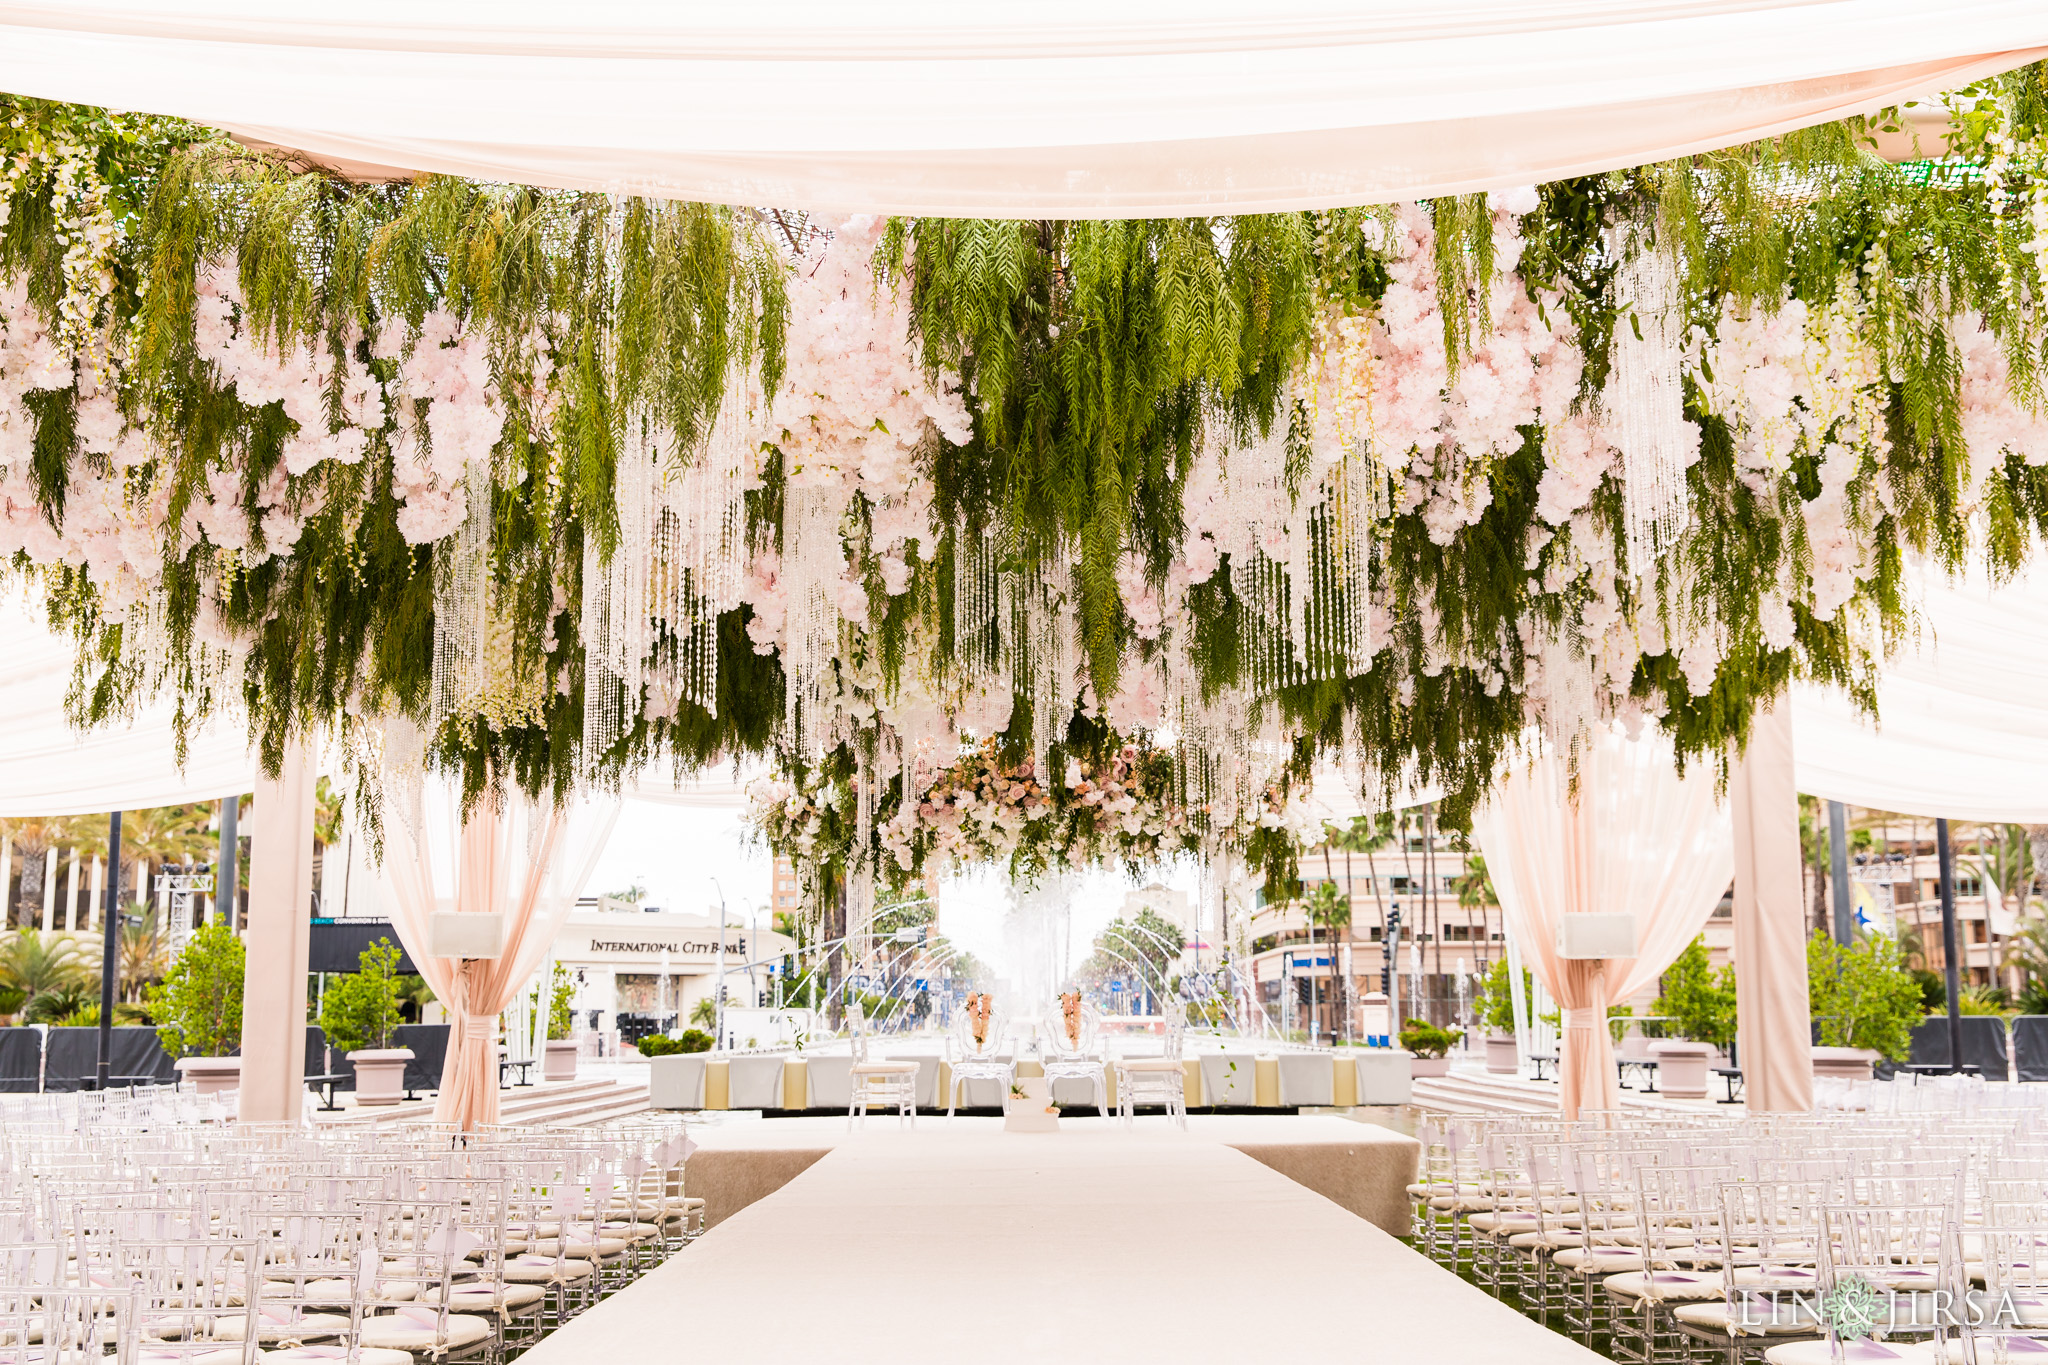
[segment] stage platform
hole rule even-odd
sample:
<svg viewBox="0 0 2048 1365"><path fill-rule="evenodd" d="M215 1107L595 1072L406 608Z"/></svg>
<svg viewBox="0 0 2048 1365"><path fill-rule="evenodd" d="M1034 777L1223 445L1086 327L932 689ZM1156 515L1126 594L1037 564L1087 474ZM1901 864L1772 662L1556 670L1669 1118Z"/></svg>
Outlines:
<svg viewBox="0 0 2048 1365"><path fill-rule="evenodd" d="M908 1132L882 1122L839 1140L779 1190L730 1215L685 1251L534 1346L521 1365L586 1365L673 1356L723 1361L896 1362L941 1354L992 1363L1092 1359L1164 1363L1383 1359L1449 1365L1600 1365L1602 1359L1451 1275L1381 1230L1215 1136L1169 1130L1156 1120L1133 1131L1069 1123L1059 1134L1027 1135L926 1123ZM686 1177L695 1190L700 1152L692 1156Z"/></svg>
<svg viewBox="0 0 2048 1365"><path fill-rule="evenodd" d="M1406 1185L1413 1180L1420 1149L1416 1140L1383 1127L1332 1116L1206 1115L1191 1115L1186 1135L1170 1128L1163 1117L1144 1115L1130 1131L1097 1116L1063 1118L1060 1137L1107 1133L1224 1145L1247 1154L1389 1232L1404 1236L1410 1223ZM707 1225L713 1226L777 1190L847 1140L897 1127L896 1117L876 1113L862 1129L849 1130L843 1116L729 1121L692 1128L700 1149L689 1158L685 1177L688 1194L706 1199ZM960 1115L950 1120L920 1115L914 1131L1002 1139L1001 1119Z"/></svg>

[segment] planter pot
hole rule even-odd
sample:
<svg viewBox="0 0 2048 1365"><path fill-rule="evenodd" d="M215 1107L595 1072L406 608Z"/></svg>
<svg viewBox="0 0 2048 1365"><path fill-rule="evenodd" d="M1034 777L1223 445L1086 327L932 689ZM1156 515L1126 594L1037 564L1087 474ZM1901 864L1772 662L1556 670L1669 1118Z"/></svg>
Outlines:
<svg viewBox="0 0 2048 1365"><path fill-rule="evenodd" d="M1667 1098L1702 1099L1707 1095L1708 1067L1716 1051L1709 1044L1680 1040L1660 1040L1650 1044L1650 1051L1658 1062L1658 1088Z"/></svg>
<svg viewBox="0 0 2048 1365"><path fill-rule="evenodd" d="M1490 1074L1515 1075L1520 1070L1515 1038L1511 1035L1489 1035L1484 1041L1486 1071Z"/></svg>
<svg viewBox="0 0 2048 1365"><path fill-rule="evenodd" d="M575 1040L550 1040L545 1043L542 1076L545 1081L573 1081L577 1073L579 1045Z"/></svg>
<svg viewBox="0 0 2048 1365"><path fill-rule="evenodd" d="M1416 1056L1410 1058L1410 1078L1447 1076L1450 1071L1450 1060L1447 1056L1431 1058Z"/></svg>
<svg viewBox="0 0 2048 1365"><path fill-rule="evenodd" d="M193 1080L197 1093L204 1095L239 1089L240 1057L187 1057L178 1060L174 1065L182 1078Z"/></svg>
<svg viewBox="0 0 2048 1365"><path fill-rule="evenodd" d="M1853 1081L1871 1081L1874 1076L1874 1065L1882 1056L1875 1050L1840 1047L1813 1047L1812 1052L1813 1073L1816 1079L1835 1079Z"/></svg>
<svg viewBox="0 0 2048 1365"><path fill-rule="evenodd" d="M406 1063L413 1059L414 1053L409 1049L370 1049L351 1052L346 1055L354 1067L356 1103L359 1107L393 1105L403 1100Z"/></svg>
<svg viewBox="0 0 2048 1365"><path fill-rule="evenodd" d="M1021 1091L1022 1095L1006 1094L1004 1100L1005 1117L1004 1130L1008 1132L1057 1132L1059 1127L1057 1106L1050 1099L1048 1084L1044 1075L1033 1077L1018 1076L1012 1089Z"/></svg>

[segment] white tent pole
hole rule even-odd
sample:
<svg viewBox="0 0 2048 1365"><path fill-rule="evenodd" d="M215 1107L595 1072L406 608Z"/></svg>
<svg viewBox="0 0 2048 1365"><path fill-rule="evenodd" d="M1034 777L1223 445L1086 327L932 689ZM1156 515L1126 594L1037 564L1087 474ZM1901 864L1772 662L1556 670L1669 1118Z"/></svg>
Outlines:
<svg viewBox="0 0 2048 1365"><path fill-rule="evenodd" d="M1533 1049L1530 1034L1530 1005L1524 987L1523 968L1518 943L1512 932L1506 932L1506 960L1509 977L1518 1067L1518 1073Z"/></svg>

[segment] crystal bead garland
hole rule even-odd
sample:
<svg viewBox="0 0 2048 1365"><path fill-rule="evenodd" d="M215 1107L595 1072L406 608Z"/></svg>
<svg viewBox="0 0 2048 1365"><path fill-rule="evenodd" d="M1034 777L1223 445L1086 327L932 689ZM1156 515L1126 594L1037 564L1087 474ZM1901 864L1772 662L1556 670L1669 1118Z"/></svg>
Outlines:
<svg viewBox="0 0 2048 1365"><path fill-rule="evenodd" d="M1042 780L1050 781L1048 750L1054 742L1063 742L1081 692L1076 678L1081 661L1073 547L1064 545L1049 559L1022 574L999 575L1006 599L1004 616L1012 625L1019 647L1006 651L1029 706L1035 770Z"/></svg>
<svg viewBox="0 0 2048 1365"><path fill-rule="evenodd" d="M717 715L718 618L738 605L744 553L744 488L747 424L741 383L731 383L703 444L685 469L662 471L658 481L647 610L662 636L654 682L669 715L681 701L692 703L713 716Z"/></svg>
<svg viewBox="0 0 2048 1365"><path fill-rule="evenodd" d="M630 725L628 707L638 710L649 644L648 581L656 518L655 484L659 454L645 417L629 417L619 444L613 487L618 531L617 548L605 557L596 535L585 535L581 632L585 648L585 695L583 753L587 776Z"/></svg>
<svg viewBox="0 0 2048 1365"><path fill-rule="evenodd" d="M953 680L970 691L983 685L995 675L1003 642L996 628L1003 595L1000 569L1001 548L995 532L977 535L962 521L956 521L952 529L953 558L953 625L954 647L949 656L959 675Z"/></svg>
<svg viewBox="0 0 2048 1365"><path fill-rule="evenodd" d="M1696 451L1696 438L1684 416L1682 295L1676 262L1669 251L1643 242L1630 254L1623 230L1615 229L1608 235L1611 249L1624 255L1614 277L1619 314L1615 323L1610 376L1600 401L1608 440L1623 456L1624 528L1629 573L1639 579L1648 575L1661 555L1673 547L1690 520L1684 473Z"/></svg>
<svg viewBox="0 0 2048 1365"><path fill-rule="evenodd" d="M783 657L787 678L785 694L785 744L809 764L821 759L830 741L831 701L836 692L832 669L840 647L840 615L832 593L846 566L840 531L843 501L831 489L793 486L786 491L783 532L783 580L786 586L786 640Z"/></svg>
<svg viewBox="0 0 2048 1365"><path fill-rule="evenodd" d="M491 476L484 462L471 462L464 470L465 517L456 534L436 548L434 588L434 646L428 731L436 734L448 718L473 713L488 687L489 611L491 592Z"/></svg>

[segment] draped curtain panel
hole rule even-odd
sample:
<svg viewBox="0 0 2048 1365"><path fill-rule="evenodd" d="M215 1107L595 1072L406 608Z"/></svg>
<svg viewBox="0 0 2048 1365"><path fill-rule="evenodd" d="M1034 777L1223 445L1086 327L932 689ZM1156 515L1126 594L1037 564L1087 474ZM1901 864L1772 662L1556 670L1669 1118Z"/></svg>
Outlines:
<svg viewBox="0 0 2048 1365"><path fill-rule="evenodd" d="M1646 989L1698 933L1734 875L1729 811L1717 802L1712 767L1696 764L1681 778L1670 745L1661 736L1632 740L1617 731L1596 731L1581 748L1576 793L1570 791L1563 757L1547 751L1506 771L1474 817L1473 830L1487 863L1510 935L1519 943L1524 962L1558 1002L1563 1015L1559 1086L1564 1115L1618 1107L1619 1089L1606 1020L1607 1006ZM1635 916L1638 953L1633 959L1564 959L1558 952L1559 919L1568 914L1620 912Z"/></svg>
<svg viewBox="0 0 2048 1365"><path fill-rule="evenodd" d="M495 1050L497 1018L537 968L596 865L619 812L617 799L589 798L558 807L512 794L483 797L464 818L459 793L430 784L414 826L395 816L387 821L380 879L392 921L407 952L452 1018L451 1036L435 1112L436 1122L453 1122L466 1129L498 1122L499 1090ZM429 928L433 913L503 913L506 921L502 955L495 959L450 959L429 955Z"/></svg>
<svg viewBox="0 0 2048 1365"><path fill-rule="evenodd" d="M1734 953L1737 982L1737 1058L1743 1070L1745 1107L1751 1112L1805 1112L1812 1108L1813 1086L1810 999L1805 947L1806 921L1798 800L1793 781L1795 745L1788 709L1782 704L1757 716L1747 750L1734 765L1729 784L1736 848L1734 894Z"/></svg>
<svg viewBox="0 0 2048 1365"><path fill-rule="evenodd" d="M2037 562L2010 583L1993 587L1979 575L1956 583L1924 565L1909 569L1910 594L1919 616L1919 641L1885 663L1878 685L1878 720L1873 722L1840 693L1814 685L1794 686L1791 707L1793 780L1799 792L1908 815L2029 824L2048 824L2048 687L2048 566Z"/></svg>
<svg viewBox="0 0 2048 1365"><path fill-rule="evenodd" d="M221 718L193 729L181 765L170 702L145 706L135 718L80 733L71 727L63 707L76 654L72 640L49 630L39 601L11 594L0 606L0 746L0 819L83 815L209 800L256 789L258 767L245 725Z"/></svg>
<svg viewBox="0 0 2048 1365"><path fill-rule="evenodd" d="M1697 153L1874 109L2034 60L2048 47L2048 7L2034 0L1436 0L1135 0L968 6L949 0L793 0L766 7L719 0L515 0L455 6L369 0L343 7L307 0L48 0L0 5L0 90L182 116L304 151L360 174L427 170L540 185L819 210L1029 218L1194 215L1370 203L1510 186Z"/></svg>

